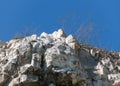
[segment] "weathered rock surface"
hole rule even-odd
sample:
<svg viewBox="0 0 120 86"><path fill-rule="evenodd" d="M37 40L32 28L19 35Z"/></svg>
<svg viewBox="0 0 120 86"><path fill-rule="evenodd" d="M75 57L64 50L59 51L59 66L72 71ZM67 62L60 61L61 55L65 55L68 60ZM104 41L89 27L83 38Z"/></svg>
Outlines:
<svg viewBox="0 0 120 86"><path fill-rule="evenodd" d="M30 36L23 38L13 39L6 43L0 42L0 86L120 86L120 53L113 52L109 52L105 50L92 47L84 45L78 43L75 38L71 35L67 36L67 38L64 32L60 29L51 34L48 34L44 32L38 37L35 35Z"/></svg>

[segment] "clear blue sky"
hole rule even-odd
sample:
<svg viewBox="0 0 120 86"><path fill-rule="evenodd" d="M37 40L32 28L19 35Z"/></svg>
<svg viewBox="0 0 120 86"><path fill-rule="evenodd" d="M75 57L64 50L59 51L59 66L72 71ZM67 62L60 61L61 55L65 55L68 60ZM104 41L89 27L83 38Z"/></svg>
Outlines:
<svg viewBox="0 0 120 86"><path fill-rule="evenodd" d="M100 40L98 44L99 44L100 47L110 49L108 50L113 50L120 51L120 38L119 40L120 34L120 0L0 0L0 40L7 41L9 41L16 33L23 32L25 28L30 28L28 29L32 30L32 28L37 28L38 32L40 33L44 31L45 32L50 33L57 29L62 27L63 28L65 29L66 33L73 33L77 29L80 24L85 23L91 23L91 21L94 25L94 29L96 30L99 37L97 39L93 39L96 41Z"/></svg>

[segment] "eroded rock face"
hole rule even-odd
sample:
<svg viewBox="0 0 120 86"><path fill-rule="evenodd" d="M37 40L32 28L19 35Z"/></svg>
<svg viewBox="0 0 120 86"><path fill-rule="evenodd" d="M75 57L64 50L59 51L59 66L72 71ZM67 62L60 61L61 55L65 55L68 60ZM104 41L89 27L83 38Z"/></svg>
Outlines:
<svg viewBox="0 0 120 86"><path fill-rule="evenodd" d="M119 86L120 78L120 53L110 52L100 49L91 47L79 44L76 40L72 35L66 36L62 30L63 29L59 29L59 30L52 33L53 34L48 34L44 32L38 37L35 35L30 36L23 38L17 39L13 39L6 43L1 42L0 47L0 86L115 86L113 85Z"/></svg>

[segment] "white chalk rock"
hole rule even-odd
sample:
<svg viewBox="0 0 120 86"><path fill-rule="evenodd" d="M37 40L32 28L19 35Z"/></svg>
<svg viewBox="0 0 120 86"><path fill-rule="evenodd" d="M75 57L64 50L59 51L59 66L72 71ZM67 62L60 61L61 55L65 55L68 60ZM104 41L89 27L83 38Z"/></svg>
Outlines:
<svg viewBox="0 0 120 86"><path fill-rule="evenodd" d="M109 52L104 50L93 48L95 47L80 45L79 47L79 44L75 38L71 35L70 35L66 37L62 29L59 29L59 30L52 33L53 34L48 34L44 32L38 37L34 33L33 35L18 39L13 39L6 43L4 43L0 41L0 86L18 86L22 85L27 86L56 86L54 85L63 86L74 86L72 85L81 86L113 86L120 83L120 53L114 52ZM93 58L96 57L98 58Z"/></svg>

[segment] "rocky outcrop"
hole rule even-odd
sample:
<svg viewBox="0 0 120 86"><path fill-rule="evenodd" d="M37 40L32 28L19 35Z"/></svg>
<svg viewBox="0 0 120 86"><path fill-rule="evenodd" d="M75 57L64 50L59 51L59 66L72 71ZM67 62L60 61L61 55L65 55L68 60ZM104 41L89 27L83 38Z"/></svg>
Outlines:
<svg viewBox="0 0 120 86"><path fill-rule="evenodd" d="M79 44L75 38L72 35L66 36L62 30L63 29L60 29L51 34L48 34L44 32L38 37L39 36L34 35L22 38L19 38L13 39L6 43L1 42L0 45L0 86L120 86L120 54L115 52L109 52L105 50L92 47L85 45Z"/></svg>

